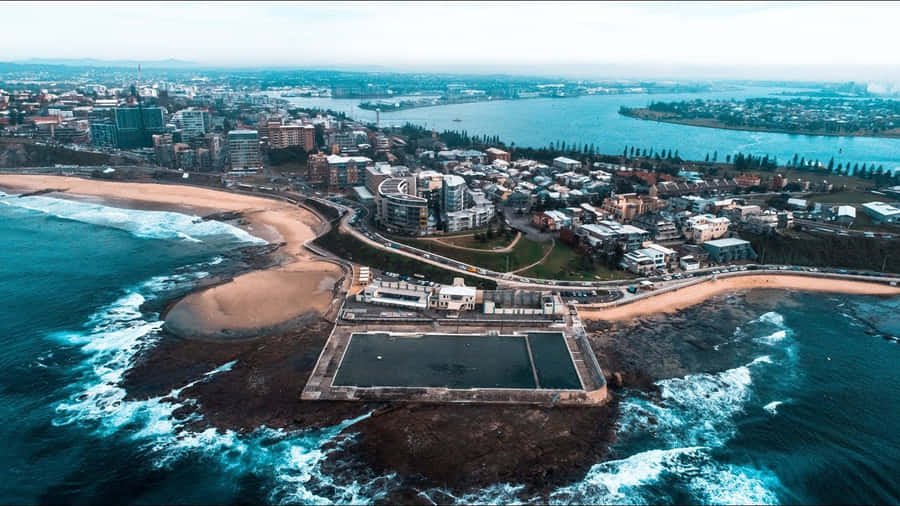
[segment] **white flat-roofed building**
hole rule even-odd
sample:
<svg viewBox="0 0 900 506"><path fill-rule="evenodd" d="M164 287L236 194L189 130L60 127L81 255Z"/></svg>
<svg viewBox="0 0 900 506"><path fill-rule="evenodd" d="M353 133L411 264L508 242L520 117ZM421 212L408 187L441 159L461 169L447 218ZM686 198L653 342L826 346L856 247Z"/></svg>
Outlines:
<svg viewBox="0 0 900 506"><path fill-rule="evenodd" d="M376 282L368 284L364 290L355 296L358 301L372 304L423 310L428 308L431 288L416 284L399 281L397 282Z"/></svg>
<svg viewBox="0 0 900 506"><path fill-rule="evenodd" d="M679 265L681 269L687 272L697 270L699 269L700 265L699 261L695 257L691 255L683 256L679 261Z"/></svg>
<svg viewBox="0 0 900 506"><path fill-rule="evenodd" d="M713 261L720 263L742 260L751 260L756 258L756 254L749 241L735 238L725 238L723 239L712 240L703 243L703 247L708 251Z"/></svg>
<svg viewBox="0 0 900 506"><path fill-rule="evenodd" d="M796 209L806 209L808 205L808 201L805 199L794 198L790 198L786 201L788 206Z"/></svg>
<svg viewBox="0 0 900 506"><path fill-rule="evenodd" d="M878 223L900 223L900 208L894 206L883 202L870 202L862 205L865 213L871 217L873 222Z"/></svg>
<svg viewBox="0 0 900 506"><path fill-rule="evenodd" d="M450 285L441 285L436 292L436 297L432 297L432 307L436 309L451 311L470 310L474 309L477 290L473 287Z"/></svg>
<svg viewBox="0 0 900 506"><path fill-rule="evenodd" d="M637 274L647 274L651 273L655 270L668 270L670 263L675 260L676 255L675 251L657 244L651 243L645 247L628 253L624 256L622 261L621 266L626 269Z"/></svg>
<svg viewBox="0 0 900 506"><path fill-rule="evenodd" d="M566 171L576 170L582 168L582 162L565 157L561 157L553 158L553 166Z"/></svg>

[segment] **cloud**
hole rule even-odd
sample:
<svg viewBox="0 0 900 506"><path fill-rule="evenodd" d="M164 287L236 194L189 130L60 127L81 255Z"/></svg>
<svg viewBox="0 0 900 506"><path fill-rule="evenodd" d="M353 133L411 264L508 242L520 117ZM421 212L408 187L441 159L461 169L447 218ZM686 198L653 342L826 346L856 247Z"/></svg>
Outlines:
<svg viewBox="0 0 900 506"><path fill-rule="evenodd" d="M34 57L91 57L111 59L152 59L179 58L213 64L349 65L456 64L638 63L723 65L730 64L900 64L900 52L895 51L895 25L900 16L900 5L893 3L764 3L662 2L450 3L360 2L246 3L242 2L60 3L4 4L4 39L22 42L6 46L4 60Z"/></svg>

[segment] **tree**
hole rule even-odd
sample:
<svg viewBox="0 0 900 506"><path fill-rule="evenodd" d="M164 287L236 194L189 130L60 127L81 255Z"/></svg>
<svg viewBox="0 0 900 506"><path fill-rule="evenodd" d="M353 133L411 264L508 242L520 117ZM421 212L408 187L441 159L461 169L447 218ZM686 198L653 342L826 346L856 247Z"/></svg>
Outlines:
<svg viewBox="0 0 900 506"><path fill-rule="evenodd" d="M731 155L729 154L730 155L726 155L726 163L730 163L731 161Z"/></svg>
<svg viewBox="0 0 900 506"><path fill-rule="evenodd" d="M709 162L710 160L710 156L708 152L707 151L705 158L705 162Z"/></svg>
<svg viewBox="0 0 900 506"><path fill-rule="evenodd" d="M714 150L713 157L712 156L712 161L715 162L717 161L717 150Z"/></svg>
<svg viewBox="0 0 900 506"><path fill-rule="evenodd" d="M828 164L827 168L829 172L832 172L834 168L834 159L835 158L831 157L828 163Z"/></svg>

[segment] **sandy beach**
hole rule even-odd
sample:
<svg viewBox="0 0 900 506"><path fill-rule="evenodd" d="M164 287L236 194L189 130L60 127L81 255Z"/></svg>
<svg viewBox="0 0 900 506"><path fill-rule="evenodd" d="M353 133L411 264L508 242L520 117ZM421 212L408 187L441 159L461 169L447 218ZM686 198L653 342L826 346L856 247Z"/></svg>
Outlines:
<svg viewBox="0 0 900 506"><path fill-rule="evenodd" d="M590 308L578 309L582 319L623 320L650 313L671 313L698 304L717 294L745 289L762 288L788 289L819 292L879 295L900 295L900 287L894 287L884 284L855 281L790 275L769 274L732 277L710 281L653 296L620 306L605 308Z"/></svg>
<svg viewBox="0 0 900 506"><path fill-rule="evenodd" d="M314 238L326 227L319 217L305 209L275 200L186 186L145 183L108 182L69 177L36 175L0 175L0 187L15 192L31 192L50 188L64 191L49 196L99 202L112 206L151 210L168 210L200 216L218 212L240 212L247 222L246 231L273 243L285 243L277 252L283 258L279 265L271 269L243 274L224 284L188 295L173 306L167 316L167 324L181 336L215 337L252 335L255 329L275 329L312 314L324 314L333 300L334 285L342 278L342 269L333 263L320 260L302 246L305 242Z"/></svg>

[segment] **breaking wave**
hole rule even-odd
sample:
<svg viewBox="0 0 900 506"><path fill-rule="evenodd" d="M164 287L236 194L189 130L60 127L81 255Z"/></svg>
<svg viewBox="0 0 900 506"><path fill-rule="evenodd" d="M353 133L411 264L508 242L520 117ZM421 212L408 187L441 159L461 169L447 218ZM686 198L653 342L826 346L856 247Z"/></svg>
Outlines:
<svg viewBox="0 0 900 506"><path fill-rule="evenodd" d="M718 463L710 455L708 447L686 447L663 450L651 450L635 454L625 459L605 462L593 466L583 481L575 485L559 489L550 496L550 504L653 504L674 502L670 491L674 489L690 496L692 502L720 504L777 504L777 497L771 489L777 487L777 479L772 473L741 466ZM666 482L666 487L658 487L661 482Z"/></svg>
<svg viewBox="0 0 900 506"><path fill-rule="evenodd" d="M162 239L179 239L191 242L203 242L203 238L218 237L227 237L232 240L245 243L264 244L265 241L237 227L214 220L204 220L199 217L176 212L136 210L111 207L98 204L41 196L3 198L9 195L0 195L0 202L7 205L31 210L65 219L123 230L141 238Z"/></svg>
<svg viewBox="0 0 900 506"><path fill-rule="evenodd" d="M78 347L85 356L77 371L79 376L67 398L55 407L54 426L78 425L102 437L117 436L131 440L147 451L154 467L167 468L183 458L198 457L213 460L223 472L241 476L251 473L271 479L269 500L274 503L368 503L385 495L394 475L382 476L366 481L350 480L345 484L326 474L320 469L327 456L352 437L341 433L347 428L370 415L363 415L326 429L291 432L262 427L247 435L210 428L200 431L193 430L189 424L202 418L196 414L178 417L179 408L195 403L193 399L183 397L184 391L217 375L227 374L238 361L223 364L164 395L142 400L128 400L120 382L141 351L153 346L158 340L162 323L156 314L146 315L140 311L142 304L157 293L194 280L204 273L151 278L94 314L81 331L53 333L50 338Z"/></svg>
<svg viewBox="0 0 900 506"><path fill-rule="evenodd" d="M778 413L777 408L784 403L781 401L773 401L763 406L763 409L767 412L772 415L776 415Z"/></svg>

